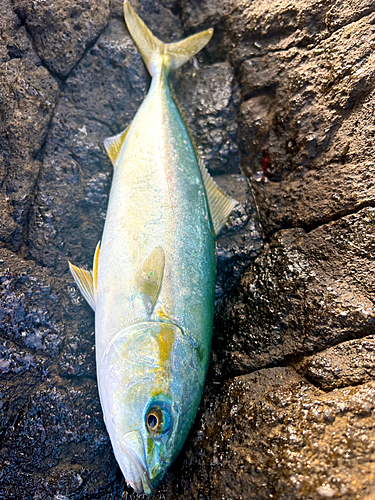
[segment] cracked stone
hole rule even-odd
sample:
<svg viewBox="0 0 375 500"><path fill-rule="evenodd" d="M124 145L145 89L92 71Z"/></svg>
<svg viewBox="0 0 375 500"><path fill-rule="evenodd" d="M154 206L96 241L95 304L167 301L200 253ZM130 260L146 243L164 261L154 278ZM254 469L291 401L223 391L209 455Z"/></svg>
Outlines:
<svg viewBox="0 0 375 500"><path fill-rule="evenodd" d="M375 483L375 476L371 458L374 452L375 432L373 426L373 412L375 408L375 381L361 386L338 389L332 393L327 394L308 383L291 368L278 367L259 371L228 380L219 391L206 391L202 411L191 433L191 439L178 463L173 467L161 489L159 498L190 499L204 498L236 500L265 500L271 498L279 498L285 500L316 500L320 498L341 498L347 500L356 500L359 490L363 499L372 500ZM179 477L181 473L184 478L182 482Z"/></svg>
<svg viewBox="0 0 375 500"><path fill-rule="evenodd" d="M260 255L244 273L237 288L227 297L216 315L213 348L222 364L220 372L237 374L285 362L289 357L309 353L349 339L371 333L374 324L373 267L375 208L368 208L329 224L322 226L307 234L301 229L291 229L278 232Z"/></svg>
<svg viewBox="0 0 375 500"><path fill-rule="evenodd" d="M27 59L12 59L0 65L0 85L2 89L0 97L0 113L1 117L0 130L0 176L1 180L0 197L0 222L2 229L0 240L7 243L15 249L19 249L24 240L29 210L37 177L40 169L40 163L36 158L44 143L58 95L58 86L45 68L39 67L33 62Z"/></svg>
<svg viewBox="0 0 375 500"><path fill-rule="evenodd" d="M36 0L32 2L25 0L13 0L17 13L26 21L26 25L32 37L38 55L49 69L51 71L61 77L66 77L82 57L87 48L100 34L108 23L110 13L109 0L84 0L67 2L62 0L56 0L52 3Z"/></svg>

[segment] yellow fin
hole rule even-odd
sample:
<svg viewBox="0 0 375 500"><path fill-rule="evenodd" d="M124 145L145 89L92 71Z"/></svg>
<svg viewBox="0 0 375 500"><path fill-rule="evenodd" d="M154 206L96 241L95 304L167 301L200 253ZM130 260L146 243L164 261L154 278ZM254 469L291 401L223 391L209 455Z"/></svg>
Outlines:
<svg viewBox="0 0 375 500"><path fill-rule="evenodd" d="M150 314L154 307L158 298L163 277L165 262L165 255L162 246L157 246L146 259L140 269L135 276L135 284L139 291L145 295L149 302Z"/></svg>
<svg viewBox="0 0 375 500"><path fill-rule="evenodd" d="M149 72L153 76L157 69L164 65L175 70L184 64L197 53L204 48L211 38L213 34L213 28L191 36L179 42L173 43L165 44L152 34L145 24L135 12L130 5L128 1L124 1L124 16L128 29L140 52Z"/></svg>
<svg viewBox="0 0 375 500"><path fill-rule="evenodd" d="M225 194L212 178L200 157L199 153L185 115L176 97L172 87L170 85L171 94L183 120L195 152L205 188L206 194L211 216L216 237L224 225L237 202Z"/></svg>
<svg viewBox="0 0 375 500"><path fill-rule="evenodd" d="M92 274L93 276L93 285L95 300L96 301L97 281L98 270L98 266L100 251L100 241L99 241L96 248L93 261L93 270Z"/></svg>
<svg viewBox="0 0 375 500"><path fill-rule="evenodd" d="M70 271L75 281L83 296L94 311L95 311L95 294L93 280L93 273L91 272L75 266L69 262Z"/></svg>
<svg viewBox="0 0 375 500"><path fill-rule="evenodd" d="M103 141L105 148L112 163L114 167L117 159L121 151L123 145L125 141L130 125L123 131L118 135L107 138Z"/></svg>
<svg viewBox="0 0 375 500"><path fill-rule="evenodd" d="M226 222L236 203L237 202L225 194L212 178L200 157L198 155L197 158L203 181L205 188L211 216L214 228L216 237Z"/></svg>

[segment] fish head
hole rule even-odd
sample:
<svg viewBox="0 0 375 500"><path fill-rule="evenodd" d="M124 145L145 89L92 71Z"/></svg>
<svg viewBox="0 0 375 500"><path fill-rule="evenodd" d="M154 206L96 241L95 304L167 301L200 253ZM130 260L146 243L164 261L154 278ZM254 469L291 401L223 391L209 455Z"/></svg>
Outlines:
<svg viewBox="0 0 375 500"><path fill-rule="evenodd" d="M98 369L99 392L106 426L110 436L116 458L127 482L139 493L151 495L180 451L192 424L200 401L205 375L206 363L202 363L202 354L198 345L175 324L164 322L145 322L135 324L120 332L107 347Z"/></svg>

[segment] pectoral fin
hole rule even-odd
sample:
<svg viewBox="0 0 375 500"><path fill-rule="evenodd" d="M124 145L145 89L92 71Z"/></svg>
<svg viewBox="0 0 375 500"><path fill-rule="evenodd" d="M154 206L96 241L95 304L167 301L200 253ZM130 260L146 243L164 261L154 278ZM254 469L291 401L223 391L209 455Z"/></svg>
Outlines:
<svg viewBox="0 0 375 500"><path fill-rule="evenodd" d="M154 307L158 298L162 282L165 263L165 255L162 247L158 245L146 259L141 267L135 276L135 284L137 288L144 296L148 303L147 305L150 313Z"/></svg>
<svg viewBox="0 0 375 500"><path fill-rule="evenodd" d="M130 125L123 131L118 135L107 138L103 141L105 148L112 163L114 167L117 159L121 151L123 145L125 141Z"/></svg>
<svg viewBox="0 0 375 500"><path fill-rule="evenodd" d="M95 295L93 277L93 273L91 272L75 266L69 262L70 271L75 281L83 296L94 311L95 311Z"/></svg>

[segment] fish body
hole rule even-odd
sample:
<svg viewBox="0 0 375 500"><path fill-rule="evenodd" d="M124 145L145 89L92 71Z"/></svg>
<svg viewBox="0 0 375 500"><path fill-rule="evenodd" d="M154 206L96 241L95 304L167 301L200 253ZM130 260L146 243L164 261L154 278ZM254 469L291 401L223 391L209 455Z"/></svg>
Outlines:
<svg viewBox="0 0 375 500"><path fill-rule="evenodd" d="M202 394L209 358L212 331L215 281L215 235L225 221L233 207L233 202L214 183L198 157L190 133L169 85L168 75L202 48L212 36L212 30L197 34L176 44L164 44L154 37L126 1L124 5L125 20L152 76L149 92L129 127L122 133L105 141L105 145L114 166L114 174L102 240L95 253L93 272L88 272L70 265L73 274L82 292L95 311L96 362L99 391L104 418L116 458L127 481L137 492L151 494L181 449L194 419Z"/></svg>

